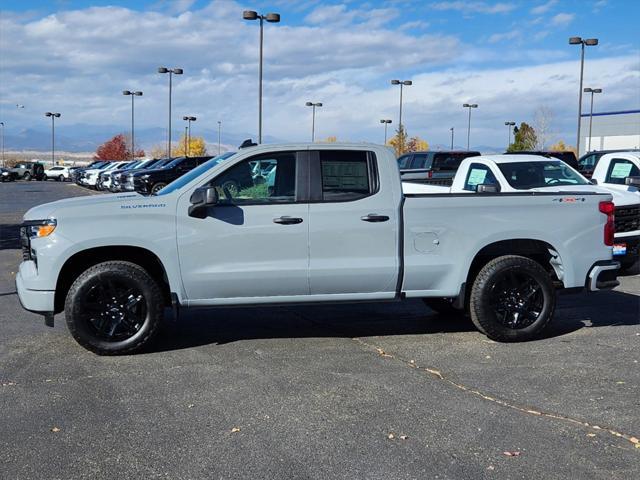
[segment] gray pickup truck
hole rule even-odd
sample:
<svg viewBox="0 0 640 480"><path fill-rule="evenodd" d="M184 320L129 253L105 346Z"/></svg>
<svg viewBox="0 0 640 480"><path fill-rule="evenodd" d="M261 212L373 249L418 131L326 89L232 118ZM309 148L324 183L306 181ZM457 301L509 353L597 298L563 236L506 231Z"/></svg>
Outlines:
<svg viewBox="0 0 640 480"><path fill-rule="evenodd" d="M64 311L70 332L81 345L98 354L129 353L141 348L154 336L166 307L199 307L394 300L421 298L437 312L466 312L480 331L498 341L523 341L537 336L553 317L557 289L596 291L616 287L618 264L612 259L613 211L611 195L586 192L575 193L451 194L403 194L397 163L390 148L366 144L291 144L248 147L219 164L213 159L181 177L155 195L115 194L68 199L34 207L26 213L21 232L24 258L16 278L18 295L24 308L45 315L45 323L52 326L54 314Z"/></svg>

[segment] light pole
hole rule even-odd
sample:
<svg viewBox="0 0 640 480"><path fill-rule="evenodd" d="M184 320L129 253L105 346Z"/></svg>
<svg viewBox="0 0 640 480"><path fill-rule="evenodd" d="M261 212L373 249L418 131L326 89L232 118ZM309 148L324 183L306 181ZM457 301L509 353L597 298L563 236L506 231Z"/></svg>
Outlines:
<svg viewBox="0 0 640 480"><path fill-rule="evenodd" d="M450 127L451 137L451 149L453 152L454 146L454 127Z"/></svg>
<svg viewBox="0 0 640 480"><path fill-rule="evenodd" d="M255 11L245 10L243 13L243 19L248 20L255 20L259 19L260 23L260 35L259 58L259 75L258 116L258 144L262 144L262 90L263 68L263 24L264 20L271 23L280 23L280 14L276 13L268 13L264 15L259 14Z"/></svg>
<svg viewBox="0 0 640 480"><path fill-rule="evenodd" d="M191 122L196 120L198 119L194 116L183 116L183 120L188 122L188 127L184 127L187 129L185 133L185 148L186 156L190 156L191 131ZM188 151L187 148L187 144L188 146ZM188 131L188 136L187 134Z"/></svg>
<svg viewBox="0 0 640 480"><path fill-rule="evenodd" d="M511 133L512 127L516 126L515 125L515 122L511 122L508 121L504 122L504 125L507 126L508 134L508 136L507 151L511 143Z"/></svg>
<svg viewBox="0 0 640 480"><path fill-rule="evenodd" d="M0 137L1 145L0 143L1 158L2 162L2 166L5 167L4 146L4 129L5 125L4 122L0 122L1 131L0 132L1 136Z"/></svg>
<svg viewBox="0 0 640 480"><path fill-rule="evenodd" d="M387 129L388 125L392 123L392 120L390 119L380 119L380 123L383 124L384 124L384 145L388 144L387 143Z"/></svg>
<svg viewBox="0 0 640 480"><path fill-rule="evenodd" d="M576 149L579 157L580 153L580 136L581 124L582 104L583 82L584 58L585 46L594 46L598 45L598 38L584 39L580 37L569 37L569 45L581 45L580 79L579 86L578 122L577 135Z"/></svg>
<svg viewBox="0 0 640 480"><path fill-rule="evenodd" d="M468 125L467 146L467 152L470 148L470 135L471 115L471 109L479 107L478 106L478 104L474 104L464 103L462 108L467 108L469 109L468 114Z"/></svg>
<svg viewBox="0 0 640 480"><path fill-rule="evenodd" d="M52 123L52 165L55 165L55 158L54 160L55 152L55 118L59 118L61 115L60 113L46 112L44 116L51 117Z"/></svg>
<svg viewBox="0 0 640 480"><path fill-rule="evenodd" d="M218 155L222 154L221 153L221 127L222 121L218 121Z"/></svg>
<svg viewBox="0 0 640 480"><path fill-rule="evenodd" d="M401 129L403 128L402 119L403 96L403 86L411 86L413 81L409 80L400 81L402 80L393 79L395 80L391 80L391 84L394 85L400 85L400 94L399 117L399 124L398 122L399 127L397 128Z"/></svg>
<svg viewBox="0 0 640 480"><path fill-rule="evenodd" d="M586 93L591 93L590 111L589 122L589 138L587 152L591 151L592 124L593 110L594 94L598 93L602 93L603 90L600 88L588 88L588 87L583 90Z"/></svg>
<svg viewBox="0 0 640 480"><path fill-rule="evenodd" d="M324 105L320 102L315 103L311 102L306 102L304 106L308 106L312 107L312 129L311 142L313 143L315 140L315 117L316 107L321 107Z"/></svg>
<svg viewBox="0 0 640 480"><path fill-rule="evenodd" d="M133 160L135 156L134 123L134 97L143 95L143 91L133 91L125 90L121 93L126 96L131 96L131 159Z"/></svg>
<svg viewBox="0 0 640 480"><path fill-rule="evenodd" d="M183 74L183 68L176 68L158 67L158 73L164 74L169 73L169 103L168 142L168 152L167 156L171 157L171 143L172 134L171 130L172 126L171 114L172 108L172 78L173 74L179 75Z"/></svg>

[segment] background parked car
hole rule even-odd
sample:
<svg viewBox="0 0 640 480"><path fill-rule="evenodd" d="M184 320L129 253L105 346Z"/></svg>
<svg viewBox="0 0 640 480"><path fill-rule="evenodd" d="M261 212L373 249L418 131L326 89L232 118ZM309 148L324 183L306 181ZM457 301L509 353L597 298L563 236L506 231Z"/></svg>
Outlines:
<svg viewBox="0 0 640 480"><path fill-rule="evenodd" d="M54 166L44 171L44 180L53 179L60 181L65 181L69 179L70 175L68 167L60 166Z"/></svg>
<svg viewBox="0 0 640 480"><path fill-rule="evenodd" d="M609 153L628 152L640 152L640 150L636 149L629 149L627 150L622 149L618 150L610 150L592 151L587 153L580 157L578 161L578 171L587 178L591 178L597 164L602 156Z"/></svg>
<svg viewBox="0 0 640 480"><path fill-rule="evenodd" d="M0 181L3 182L14 181L16 178L16 174L12 171L8 169L4 168L0 168Z"/></svg>
<svg viewBox="0 0 640 480"><path fill-rule="evenodd" d="M44 166L37 162L21 162L11 169L10 170L15 173L17 179L22 179L28 181L33 179L38 180L44 180Z"/></svg>
<svg viewBox="0 0 640 480"><path fill-rule="evenodd" d="M397 160L402 180L422 180L449 186L461 162L466 158L480 155L480 152L474 151L430 151L426 152L413 152L400 156Z"/></svg>
<svg viewBox="0 0 640 480"><path fill-rule="evenodd" d="M204 157L179 157L164 165L162 167L134 174L133 181L134 190L143 194L153 194L157 193L163 188L170 183L199 165L214 157L209 156Z"/></svg>

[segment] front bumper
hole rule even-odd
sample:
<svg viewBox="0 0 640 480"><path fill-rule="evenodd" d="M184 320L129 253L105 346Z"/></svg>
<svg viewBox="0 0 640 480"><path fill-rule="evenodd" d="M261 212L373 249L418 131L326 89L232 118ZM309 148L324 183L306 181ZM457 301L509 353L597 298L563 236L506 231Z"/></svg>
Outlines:
<svg viewBox="0 0 640 480"><path fill-rule="evenodd" d="M37 270L33 261L26 261L21 264L18 272L16 276L16 288L19 300L23 308L29 311L42 314L51 314L54 310L55 291L32 290L28 288L30 278L37 276Z"/></svg>
<svg viewBox="0 0 640 480"><path fill-rule="evenodd" d="M604 261L600 261L593 265L589 272L585 283L588 291L610 290L618 286L619 282L617 278L618 271L620 267L620 263L614 260L608 260Z"/></svg>

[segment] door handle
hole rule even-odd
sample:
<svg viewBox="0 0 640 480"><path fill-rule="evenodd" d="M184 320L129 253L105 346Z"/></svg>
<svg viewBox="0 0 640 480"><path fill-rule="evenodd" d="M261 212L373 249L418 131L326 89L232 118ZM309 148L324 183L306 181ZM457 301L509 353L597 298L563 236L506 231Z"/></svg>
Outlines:
<svg viewBox="0 0 640 480"><path fill-rule="evenodd" d="M303 222L303 218L285 216L281 216L273 219L273 222L277 224L287 225L294 224L298 224Z"/></svg>
<svg viewBox="0 0 640 480"><path fill-rule="evenodd" d="M362 221L373 222L385 222L389 220L389 217L385 215L369 214L360 218Z"/></svg>

